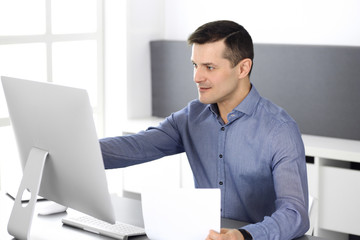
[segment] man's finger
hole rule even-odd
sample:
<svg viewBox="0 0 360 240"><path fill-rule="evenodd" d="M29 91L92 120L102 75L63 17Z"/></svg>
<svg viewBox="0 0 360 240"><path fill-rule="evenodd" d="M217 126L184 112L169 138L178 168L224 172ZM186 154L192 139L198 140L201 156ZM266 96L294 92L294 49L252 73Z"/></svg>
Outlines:
<svg viewBox="0 0 360 240"><path fill-rule="evenodd" d="M206 240L218 240L220 236L220 234L213 230L210 230L209 233L208 238L207 236Z"/></svg>

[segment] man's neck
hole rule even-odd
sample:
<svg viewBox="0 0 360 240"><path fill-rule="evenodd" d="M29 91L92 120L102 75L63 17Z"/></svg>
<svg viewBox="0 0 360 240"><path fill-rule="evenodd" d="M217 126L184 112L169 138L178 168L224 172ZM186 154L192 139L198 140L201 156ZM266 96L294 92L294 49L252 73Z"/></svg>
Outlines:
<svg viewBox="0 0 360 240"><path fill-rule="evenodd" d="M239 105L246 97L250 91L251 89L251 84L249 80L246 84L243 84L240 89L238 94L237 94L236 98L230 99L229 101L225 101L220 103L217 103L220 115L225 124L229 123L227 117L229 113L233 111L233 109Z"/></svg>

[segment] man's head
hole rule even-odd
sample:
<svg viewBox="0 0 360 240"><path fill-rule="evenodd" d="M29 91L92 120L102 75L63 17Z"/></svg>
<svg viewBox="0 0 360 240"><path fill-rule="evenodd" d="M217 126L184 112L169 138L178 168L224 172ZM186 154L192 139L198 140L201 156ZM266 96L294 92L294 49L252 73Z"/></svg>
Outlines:
<svg viewBox="0 0 360 240"><path fill-rule="evenodd" d="M208 23L198 28L188 39L188 43L192 45L192 54L191 59L194 66L194 80L198 87L199 99L204 104L217 103L218 107L232 109L236 106L245 98L251 87L249 77L250 72L252 68L253 50L253 44L250 36L244 28L236 23L229 21L218 21Z"/></svg>
<svg viewBox="0 0 360 240"><path fill-rule="evenodd" d="M249 58L253 62L254 54L252 38L244 27L234 22L225 20L206 23L198 28L189 36L188 41L188 45L199 44L203 44L207 43L216 42L220 40L224 40L226 48L223 54L224 58L228 59L234 68L242 59ZM250 69L249 76L251 72Z"/></svg>

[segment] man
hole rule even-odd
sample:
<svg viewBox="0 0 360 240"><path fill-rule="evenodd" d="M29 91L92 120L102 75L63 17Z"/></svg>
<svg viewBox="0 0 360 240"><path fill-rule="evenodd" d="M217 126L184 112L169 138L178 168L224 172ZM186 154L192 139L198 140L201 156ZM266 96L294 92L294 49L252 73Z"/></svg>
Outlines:
<svg viewBox="0 0 360 240"><path fill-rule="evenodd" d="M198 86L199 99L191 102L183 109L170 115L157 127L152 127L147 130L131 136L102 139L101 144L106 169L122 167L157 159L167 155L186 152L194 176L195 186L199 188L221 188L222 217L230 218L251 223L241 229L222 229L220 234L210 230L207 239L291 239L303 235L309 227L308 213L308 191L304 148L300 133L296 123L284 110L260 96L256 89L250 82L250 76L253 60L253 45L251 37L243 27L231 21L214 21L201 26L187 40L192 46L192 60L194 67L194 80Z"/></svg>

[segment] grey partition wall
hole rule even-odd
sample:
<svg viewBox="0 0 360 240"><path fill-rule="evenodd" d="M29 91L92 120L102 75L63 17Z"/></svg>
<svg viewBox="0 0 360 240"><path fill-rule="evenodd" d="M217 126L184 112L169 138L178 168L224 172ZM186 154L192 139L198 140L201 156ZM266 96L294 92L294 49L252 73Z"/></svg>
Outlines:
<svg viewBox="0 0 360 240"><path fill-rule="evenodd" d="M329 46L264 44L254 44L255 52L254 67L251 76L251 81L263 97L267 98L284 108L297 122L302 133L314 135L360 140L360 47ZM192 79L191 48L183 41L153 41L151 45L153 115L163 117L186 106L187 102L197 97L196 87Z"/></svg>
<svg viewBox="0 0 360 240"><path fill-rule="evenodd" d="M193 99L197 98L197 92L196 85L193 80L193 68L191 60L191 47L184 41L154 41L150 43L151 55L152 93L152 116L165 117L169 115L173 112L181 109L186 106L187 103Z"/></svg>

